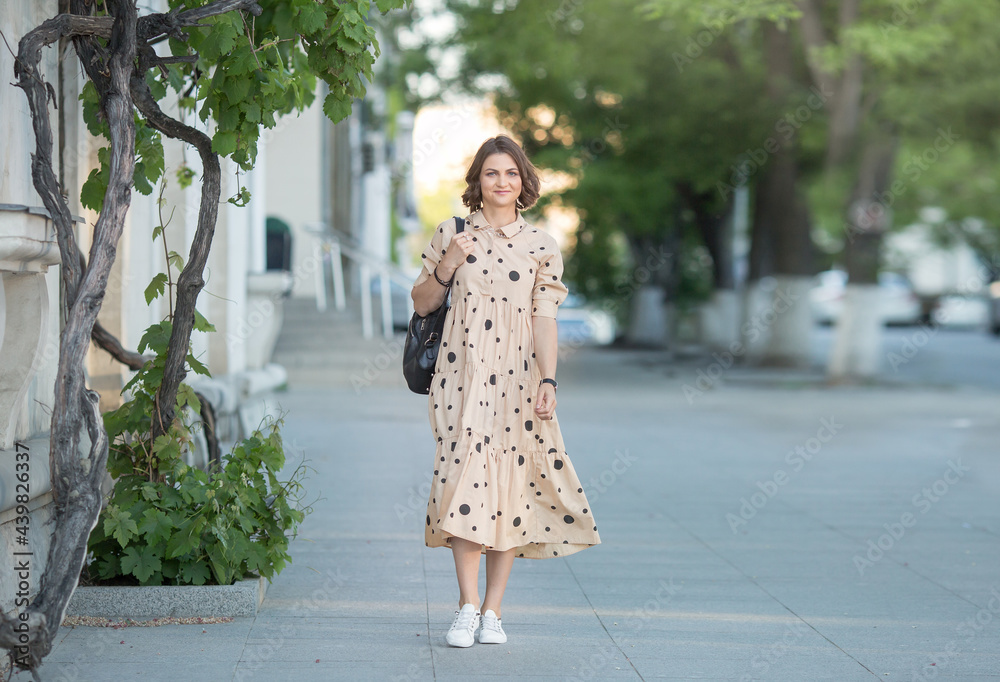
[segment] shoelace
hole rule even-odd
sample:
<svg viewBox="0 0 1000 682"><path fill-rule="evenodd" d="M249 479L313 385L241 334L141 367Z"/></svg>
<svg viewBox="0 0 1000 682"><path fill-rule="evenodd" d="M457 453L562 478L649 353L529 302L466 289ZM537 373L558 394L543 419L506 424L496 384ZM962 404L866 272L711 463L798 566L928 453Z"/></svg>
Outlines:
<svg viewBox="0 0 1000 682"><path fill-rule="evenodd" d="M501 623L501 619L495 617L495 615L488 615L484 614L482 617L482 628L498 632L502 631Z"/></svg>
<svg viewBox="0 0 1000 682"><path fill-rule="evenodd" d="M470 630L474 622L476 614L474 611L467 612L467 616L463 616L461 611L456 611L457 619L452 623L451 631L458 630Z"/></svg>

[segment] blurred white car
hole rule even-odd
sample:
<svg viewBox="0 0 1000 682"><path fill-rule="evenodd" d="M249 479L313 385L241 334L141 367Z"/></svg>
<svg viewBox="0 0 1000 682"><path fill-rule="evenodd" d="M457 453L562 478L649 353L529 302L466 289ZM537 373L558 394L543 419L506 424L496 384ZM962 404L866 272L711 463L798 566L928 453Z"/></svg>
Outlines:
<svg viewBox="0 0 1000 682"><path fill-rule="evenodd" d="M606 345L612 343L616 336L616 323L614 315L595 306L588 305L582 297L570 293L557 310L557 326L560 345Z"/></svg>
<svg viewBox="0 0 1000 682"><path fill-rule="evenodd" d="M980 329L987 325L989 317L989 300L980 296L947 295L940 298L932 314L932 320L936 325L955 328Z"/></svg>
<svg viewBox="0 0 1000 682"><path fill-rule="evenodd" d="M911 284L903 275L891 272L883 272L878 274L878 283L881 294L883 310L883 319L886 324L917 324L922 318L922 305ZM810 303L814 321L825 324L832 324L837 320L842 310L847 282L847 273L839 270L831 270L820 273L816 276L816 283L810 293Z"/></svg>

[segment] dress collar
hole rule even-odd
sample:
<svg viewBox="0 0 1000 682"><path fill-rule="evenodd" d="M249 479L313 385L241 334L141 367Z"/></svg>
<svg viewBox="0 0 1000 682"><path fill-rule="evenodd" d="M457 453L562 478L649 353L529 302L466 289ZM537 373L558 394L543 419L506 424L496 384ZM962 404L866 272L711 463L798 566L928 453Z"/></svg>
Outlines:
<svg viewBox="0 0 1000 682"><path fill-rule="evenodd" d="M504 226L491 226L485 218L481 209L469 216L467 222L471 222L474 229L479 230L483 230L492 227L495 232L508 240L520 232L527 224L520 211L516 210L516 218L514 222Z"/></svg>

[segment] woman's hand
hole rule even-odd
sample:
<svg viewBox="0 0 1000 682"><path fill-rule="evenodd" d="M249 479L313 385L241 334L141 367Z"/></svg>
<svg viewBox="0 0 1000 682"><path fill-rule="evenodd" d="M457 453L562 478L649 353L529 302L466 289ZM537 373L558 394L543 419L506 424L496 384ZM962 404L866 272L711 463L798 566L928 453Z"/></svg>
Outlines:
<svg viewBox="0 0 1000 682"><path fill-rule="evenodd" d="M451 240L445 254L442 258L438 266L438 274L442 279L446 281L450 279L458 268L465 262L468 255L474 250L475 244L472 235L464 231L456 234Z"/></svg>
<svg viewBox="0 0 1000 682"><path fill-rule="evenodd" d="M548 383L544 383L539 386L535 403L535 412L540 419L547 420L552 420L556 405L556 392L554 387Z"/></svg>
<svg viewBox="0 0 1000 682"><path fill-rule="evenodd" d="M447 284L443 286L438 282L437 278L446 283L450 281L459 267L465 262L467 256L474 249L475 243L470 235L464 231L456 234L451 240L444 255L435 268L436 277L432 276L411 290L411 295L414 305L414 311L421 316L425 316L440 307L446 299L449 288Z"/></svg>

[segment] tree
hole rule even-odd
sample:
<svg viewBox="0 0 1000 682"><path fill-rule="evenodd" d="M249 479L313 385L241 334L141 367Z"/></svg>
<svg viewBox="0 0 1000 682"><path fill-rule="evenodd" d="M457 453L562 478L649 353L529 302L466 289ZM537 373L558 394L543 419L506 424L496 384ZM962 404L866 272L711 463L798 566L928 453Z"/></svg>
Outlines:
<svg viewBox="0 0 1000 682"><path fill-rule="evenodd" d="M877 282L882 236L892 225L894 203L904 194L919 198L924 175L961 139L973 138L995 148L992 123L985 124L987 112L997 113L997 81L985 56L997 54L998 30L989 18L991 7L966 0L940 0L906 5L888 2L866 3L863 8L857 0L843 0L834 19L812 0L803 0L801 26L812 81L835 90L823 181L832 186L851 178L842 210L846 239L844 258L850 283L827 372L835 381L871 377L878 371L881 345ZM902 145L919 148L918 154L899 155Z"/></svg>
<svg viewBox="0 0 1000 682"><path fill-rule="evenodd" d="M806 171L812 151L804 141L822 114L822 99L801 84L793 57L795 45L787 31L788 21L797 15L792 3L770 0L750 0L738 4L711 0L695 3L678 0L655 0L644 5L651 19L658 21L666 19L683 22L691 36L683 56L700 55L699 42L708 42L707 33L720 43L732 42L740 48L734 52L742 65L753 65L762 71L761 82L733 105L742 109L751 106L766 112L766 122L758 127L747 145L725 160L733 170L720 184L721 192L731 193L738 187L747 187L752 193L753 204L748 277L742 324L734 326L742 332L732 347L751 356L759 364L792 366L804 364L808 360L811 319L806 299L813 269L812 221L800 182ZM766 277L775 283L771 288L760 285Z"/></svg>
<svg viewBox="0 0 1000 682"><path fill-rule="evenodd" d="M84 383L83 360L92 335L134 187L148 194L163 173L162 135L194 145L202 159L201 202L196 235L177 282L173 318L152 428L153 439L166 432L176 417L177 391L189 367L201 369L189 352L191 331L199 322L195 308L215 227L221 188L220 156L229 157L245 170L253 166L260 128L274 126L276 117L310 102L319 76L330 88L323 109L334 122L348 115L353 99L362 96L378 51L373 29L366 23L371 0L169 0L170 12L139 15L135 0L68 0L68 11L43 23L20 39L15 65L17 84L28 98L36 142L31 168L34 185L55 224L60 249L64 319L51 432L52 487L56 503L53 539L38 595L19 620L5 615L0 622L0 644L14 653L16 665L34 672L50 649L83 566L88 539L101 507L100 484L107 462L108 442L96 396ZM42 48L64 38L71 38L90 82L84 94L85 117L92 132L106 136L108 147L100 153L101 163L83 187L81 202L100 211L87 263L81 259L69 210L53 171L53 138L46 101L52 92L39 69ZM164 113L159 104L170 88L177 94L181 107L215 123L213 137ZM402 5L402 0L376 0L382 12ZM88 452L80 453L80 433L85 426L90 439ZM251 199L243 188L231 201L241 206ZM154 46L168 39L171 55L160 55ZM136 354L119 351L134 366ZM193 175L189 170L180 175L189 182Z"/></svg>
<svg viewBox="0 0 1000 682"><path fill-rule="evenodd" d="M769 114L754 93L764 82L760 59L748 58L742 42L709 30L708 46L700 46L691 39L702 27L689 20L648 21L631 6L613 2L568 3L554 1L521 3L501 13L479 3L456 1L448 4L460 22L454 38L463 48L465 60L457 81L466 90L492 93L503 123L518 134L537 165L568 175L567 187L553 200L576 209L581 219L568 272L582 291L592 297L611 297L616 305L639 291L633 306L633 322L648 322L665 296L671 303L703 297L713 288L733 289L732 257L724 234L734 192L726 189L736 157L761 137ZM655 339L655 328L635 333L639 339ZM707 249L711 268L701 265ZM494 88L499 73L504 86Z"/></svg>
<svg viewBox="0 0 1000 682"><path fill-rule="evenodd" d="M833 223L844 246L843 256L851 283L829 367L829 375L836 380L870 377L878 368L881 323L876 285L882 234L891 227L893 205L906 193L908 202L921 195L922 179L954 140L948 131L954 131L958 138L974 138L995 149L988 111L995 115L997 83L985 57L997 53L997 30L989 18L992 7L969 0L927 0L911 3L847 0L827 4L814 0L759 0L739 4L738 9L721 0L686 3L679 0L653 0L648 4L658 14L714 17L735 26L747 18L799 29L788 36L796 46L770 62L769 74L783 73L802 90L811 87L822 95L824 111L807 127L821 138L820 163L816 165L815 150L800 146L795 155L805 171L800 177L814 203L819 199L819 222ZM798 199L767 197L767 174L779 172L781 156L775 154L757 191L758 214L762 211L791 211ZM761 220L754 228L755 241L768 226ZM917 156L898 154L903 147L918 150ZM782 185L789 188L801 182L791 176ZM773 52L774 40L765 40L765 50ZM795 264L790 263L777 269L780 274ZM931 160L919 157L926 149ZM765 35L779 36L765 28Z"/></svg>

